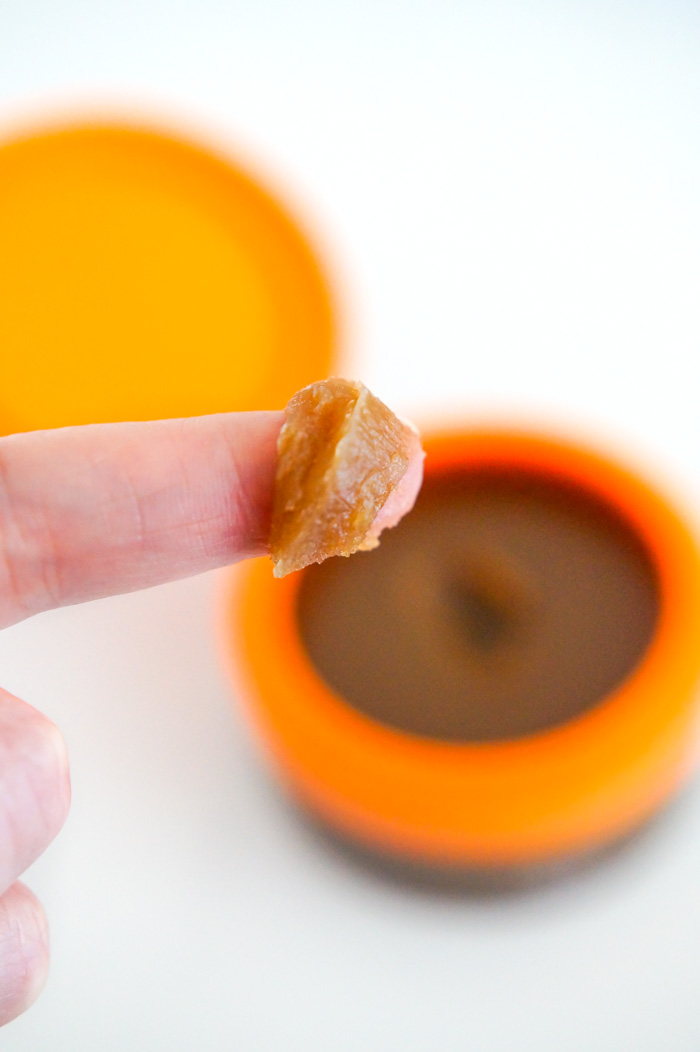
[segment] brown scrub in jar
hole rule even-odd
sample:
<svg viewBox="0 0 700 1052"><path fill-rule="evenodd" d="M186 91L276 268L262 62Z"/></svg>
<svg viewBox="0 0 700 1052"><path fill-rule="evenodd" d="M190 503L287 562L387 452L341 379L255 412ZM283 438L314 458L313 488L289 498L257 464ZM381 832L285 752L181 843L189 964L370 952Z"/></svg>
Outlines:
<svg viewBox="0 0 700 1052"><path fill-rule="evenodd" d="M513 739L549 729L579 716L614 691L638 665L653 635L659 608L658 584L651 559L634 530L610 505L578 486L535 471L487 468L450 472L426 479L413 512L383 540L379 549L306 569L297 602L300 630L305 647L319 674L339 696L366 716L412 735L457 742L484 742Z"/></svg>

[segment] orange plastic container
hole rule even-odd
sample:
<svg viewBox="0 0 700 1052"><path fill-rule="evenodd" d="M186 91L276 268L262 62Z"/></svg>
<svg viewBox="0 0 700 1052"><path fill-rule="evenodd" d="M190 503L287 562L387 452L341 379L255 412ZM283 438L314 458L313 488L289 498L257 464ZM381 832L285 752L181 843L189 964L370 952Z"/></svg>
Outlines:
<svg viewBox="0 0 700 1052"><path fill-rule="evenodd" d="M596 454L562 442L515 433L464 432L427 438L426 476L498 465L566 481L613 507L642 539L658 575L660 608L655 633L639 665L617 689L584 714L563 725L516 740L479 744L440 742L403 733L363 715L326 686L305 652L298 628L296 603L303 572L277 582L265 560L240 570L229 597L226 644L243 679L250 714L280 774L295 795L327 824L356 842L388 856L468 870L526 868L592 852L631 832L663 804L690 772L695 754L696 691L700 670L700 557L690 532L668 503L631 473Z"/></svg>
<svg viewBox="0 0 700 1052"><path fill-rule="evenodd" d="M0 318L0 434L76 424L175 417L217 412L282 407L298 388L328 373L336 337L329 292L315 252L283 205L242 164L175 136L145 127L94 121L39 126L0 143L0 286L4 303Z"/></svg>

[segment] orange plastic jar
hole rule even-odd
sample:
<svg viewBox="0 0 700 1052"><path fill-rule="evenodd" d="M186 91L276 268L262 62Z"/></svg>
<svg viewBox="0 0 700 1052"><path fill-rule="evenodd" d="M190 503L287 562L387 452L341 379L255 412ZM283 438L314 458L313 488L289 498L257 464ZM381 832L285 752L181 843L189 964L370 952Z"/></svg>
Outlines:
<svg viewBox="0 0 700 1052"><path fill-rule="evenodd" d="M601 456L563 442L517 433L463 432L427 438L426 477L496 466L558 479L607 504L632 529L646 549L658 580L658 613L653 636L639 663L617 687L578 717L555 727L514 740L476 743L433 740L400 731L362 713L328 687L310 660L299 631L298 598L304 572L275 581L265 559L238 570L228 597L225 643L261 740L290 791L329 827L356 843L391 858L472 872L530 868L592 853L629 834L661 807L688 775L695 757L696 690L700 673L700 556L689 530L669 504L642 480Z"/></svg>

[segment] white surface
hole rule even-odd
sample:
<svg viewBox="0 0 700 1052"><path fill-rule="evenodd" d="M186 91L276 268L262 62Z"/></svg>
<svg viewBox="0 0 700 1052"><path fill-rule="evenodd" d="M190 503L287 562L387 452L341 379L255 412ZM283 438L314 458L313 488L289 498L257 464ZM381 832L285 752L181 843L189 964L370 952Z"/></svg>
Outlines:
<svg viewBox="0 0 700 1052"><path fill-rule="evenodd" d="M345 353L355 372L396 408L420 417L514 415L583 432L674 479L693 508L699 499L698 385L700 242L700 9L691 2L334 3L185 2L4 0L0 8L0 119L102 102L149 111L216 137L256 163L302 212L336 270L347 322ZM53 972L42 1001L1 1034L7 1052L150 1049L335 1052L549 1052L696 1052L700 1045L700 791L692 792L634 849L575 881L503 901L432 895L385 881L325 846L289 812L264 772L221 672L213 640L213 579L209 577L40 617L0 635L2 684L46 711L65 731L73 762L74 806L66 830L28 875L53 920Z"/></svg>

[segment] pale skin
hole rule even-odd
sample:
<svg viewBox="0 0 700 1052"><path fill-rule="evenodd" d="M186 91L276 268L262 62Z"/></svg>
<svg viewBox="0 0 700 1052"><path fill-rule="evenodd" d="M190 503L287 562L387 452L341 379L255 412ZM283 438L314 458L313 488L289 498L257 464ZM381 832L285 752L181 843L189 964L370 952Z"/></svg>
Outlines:
<svg viewBox="0 0 700 1052"><path fill-rule="evenodd" d="M153 422L95 425L0 437L0 629L49 609L152 586L267 553L278 437L283 421L283 412L252 412ZM46 980L49 956L47 920L39 901L18 878L52 841L65 821L71 797L67 754L59 729L36 709L0 688L0 1026L16 1017L36 999ZM417 441L405 486L398 486L391 509L385 508L383 525L393 525L413 504L420 482L423 455Z"/></svg>
<svg viewBox="0 0 700 1052"><path fill-rule="evenodd" d="M0 629L48 609L183 578L266 551L278 436L283 413L261 412L155 422L97 425L0 438ZM70 803L68 757L58 728L33 707L0 689L0 1026L14 1018L33 1002L45 982L49 957L47 920L39 901L17 878L45 849L63 825Z"/></svg>

